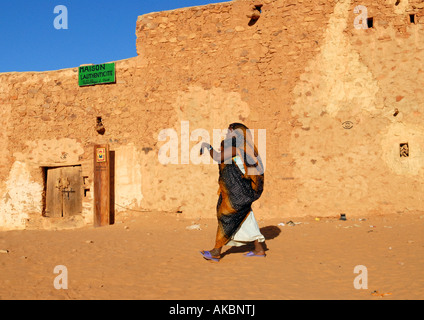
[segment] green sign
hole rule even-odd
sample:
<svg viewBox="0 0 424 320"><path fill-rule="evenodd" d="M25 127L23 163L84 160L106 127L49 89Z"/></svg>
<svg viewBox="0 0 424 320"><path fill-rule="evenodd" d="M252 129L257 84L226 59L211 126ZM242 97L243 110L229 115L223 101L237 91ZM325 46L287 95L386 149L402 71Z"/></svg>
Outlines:
<svg viewBox="0 0 424 320"><path fill-rule="evenodd" d="M108 63L106 64L93 65L87 66L83 66L79 67L79 86L96 85L96 84L115 83L115 63Z"/></svg>

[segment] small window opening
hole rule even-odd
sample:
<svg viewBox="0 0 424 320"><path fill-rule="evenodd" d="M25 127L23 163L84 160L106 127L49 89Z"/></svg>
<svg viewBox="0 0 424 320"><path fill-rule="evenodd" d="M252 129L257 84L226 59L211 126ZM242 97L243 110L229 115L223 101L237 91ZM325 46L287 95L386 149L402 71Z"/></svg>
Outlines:
<svg viewBox="0 0 424 320"><path fill-rule="evenodd" d="M253 26L258 20L259 19L262 12L262 4L256 4L258 5L254 5L251 10L252 10L250 14L247 15L248 18L250 18L250 20L248 24L249 26Z"/></svg>
<svg viewBox="0 0 424 320"><path fill-rule="evenodd" d="M374 22L373 17L369 17L371 18L367 18L367 24L368 28L373 28L374 24Z"/></svg>
<svg viewBox="0 0 424 320"><path fill-rule="evenodd" d="M398 6L399 5L401 0L397 0L395 4L395 6Z"/></svg>
<svg viewBox="0 0 424 320"><path fill-rule="evenodd" d="M87 188L88 182L88 178L90 177L86 176L83 176L83 185L84 197L87 197L87 193L90 192L90 188L88 186Z"/></svg>
<svg viewBox="0 0 424 320"><path fill-rule="evenodd" d="M395 118L399 113L399 111L396 107L393 115Z"/></svg>
<svg viewBox="0 0 424 320"><path fill-rule="evenodd" d="M409 157L409 146L407 142L405 143L401 143L400 146L400 156L401 158L405 157Z"/></svg>
<svg viewBox="0 0 424 320"><path fill-rule="evenodd" d="M105 133L105 129L103 124L102 121L102 117L97 117L96 124L96 131L101 135L103 135Z"/></svg>
<svg viewBox="0 0 424 320"><path fill-rule="evenodd" d="M82 190L84 191L84 197L87 197L87 193L91 190L89 188L87 189Z"/></svg>
<svg viewBox="0 0 424 320"><path fill-rule="evenodd" d="M409 18L411 24L415 24L416 22L415 23L416 19L416 15L415 14L411 14L410 13Z"/></svg>

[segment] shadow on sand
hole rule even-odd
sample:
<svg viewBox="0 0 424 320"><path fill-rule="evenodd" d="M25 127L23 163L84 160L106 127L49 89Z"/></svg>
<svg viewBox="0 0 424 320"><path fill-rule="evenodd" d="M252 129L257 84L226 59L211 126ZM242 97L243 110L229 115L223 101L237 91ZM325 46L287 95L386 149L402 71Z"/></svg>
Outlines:
<svg viewBox="0 0 424 320"><path fill-rule="evenodd" d="M267 226L259 229L264 237L265 237L264 250L267 251L269 250L266 244L268 240L271 240L277 237L281 232L280 228L276 226ZM225 251L226 252L221 253L221 259L227 255L227 254L238 253L246 253L250 251L254 250L254 246L253 242L251 243L237 247L232 247Z"/></svg>

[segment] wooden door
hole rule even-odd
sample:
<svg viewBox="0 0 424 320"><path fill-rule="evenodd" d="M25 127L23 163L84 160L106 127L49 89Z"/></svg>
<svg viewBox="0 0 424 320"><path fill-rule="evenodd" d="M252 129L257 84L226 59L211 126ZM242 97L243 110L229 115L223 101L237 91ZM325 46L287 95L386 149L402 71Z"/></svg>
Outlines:
<svg viewBox="0 0 424 320"><path fill-rule="evenodd" d="M48 217L62 217L62 204L61 181L61 168L53 168L51 169L47 169L47 176L46 199L46 208L45 215Z"/></svg>
<svg viewBox="0 0 424 320"><path fill-rule="evenodd" d="M111 221L110 220L111 211L110 209L111 205L110 190L111 192L110 183L110 158L109 145L95 145L94 148L94 205L95 203L94 212L94 226L97 227L109 225Z"/></svg>
<svg viewBox="0 0 424 320"><path fill-rule="evenodd" d="M46 210L45 215L49 217L67 217L81 214L82 210L82 185L81 166L70 167L52 168L47 170L46 204Z"/></svg>
<svg viewBox="0 0 424 320"><path fill-rule="evenodd" d="M74 167L63 167L61 171L62 183L62 190L63 216L66 217L71 216L78 215L82 213L82 181L81 166L76 166Z"/></svg>

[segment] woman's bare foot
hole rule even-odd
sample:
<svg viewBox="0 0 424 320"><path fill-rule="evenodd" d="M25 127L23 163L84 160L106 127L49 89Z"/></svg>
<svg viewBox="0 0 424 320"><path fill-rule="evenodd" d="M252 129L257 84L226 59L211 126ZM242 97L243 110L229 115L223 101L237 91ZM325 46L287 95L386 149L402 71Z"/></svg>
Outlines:
<svg viewBox="0 0 424 320"><path fill-rule="evenodd" d="M265 252L263 248L262 243L261 243L257 240L254 241L255 249L253 251L254 254L257 255L265 255Z"/></svg>

